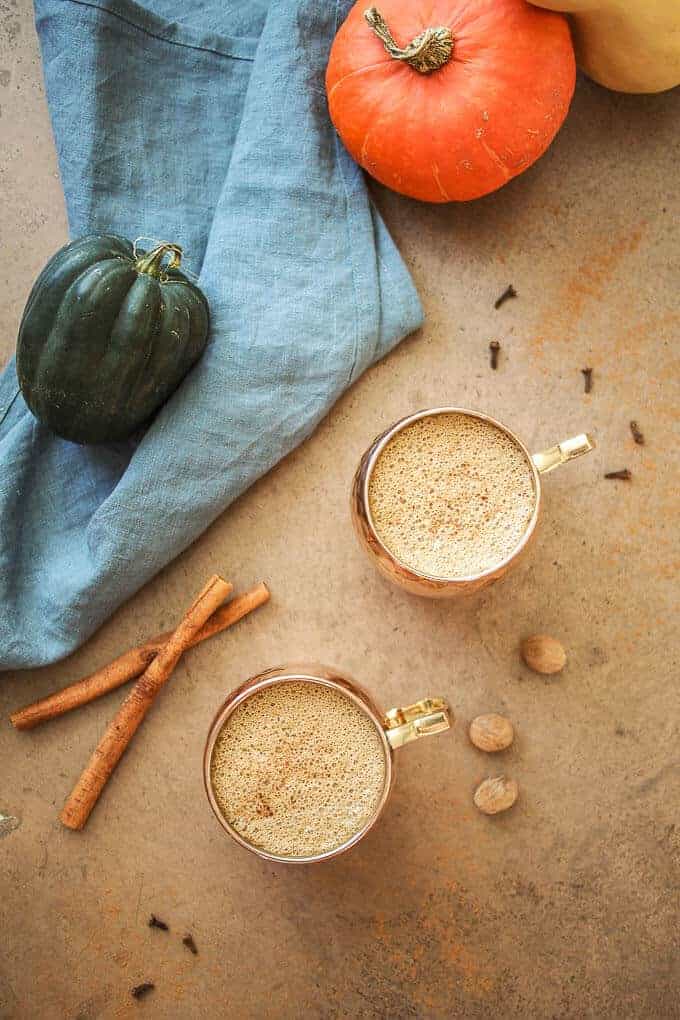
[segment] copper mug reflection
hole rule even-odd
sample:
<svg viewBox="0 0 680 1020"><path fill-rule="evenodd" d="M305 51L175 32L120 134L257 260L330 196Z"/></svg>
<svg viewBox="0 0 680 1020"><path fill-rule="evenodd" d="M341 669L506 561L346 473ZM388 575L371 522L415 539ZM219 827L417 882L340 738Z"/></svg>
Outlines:
<svg viewBox="0 0 680 1020"><path fill-rule="evenodd" d="M351 509L354 528L361 544L386 578L411 593L434 598L452 598L477 592L504 576L515 564L532 539L540 514L542 494L541 477L561 465L592 450L596 444L588 434L582 434L566 440L544 451L531 455L520 439L505 425L483 413L459 407L440 407L420 411L402 419L378 436L362 457L354 479L351 497ZM372 471L382 451L396 434L417 420L439 414L458 414L478 419L494 426L506 434L522 451L532 472L535 500L533 512L520 542L507 557L492 567L477 574L464 577L436 577L421 572L397 559L380 540L372 519L368 494Z"/></svg>
<svg viewBox="0 0 680 1020"><path fill-rule="evenodd" d="M223 829L240 845L263 859L283 863L311 863L332 858L352 848L372 829L384 811L392 789L394 778L394 751L405 744L425 736L433 735L450 729L452 717L446 701L436 698L427 698L403 708L395 708L382 713L367 691L351 679L328 667L313 663L283 666L272 668L250 679L230 694L215 715L208 734L204 752L203 765L204 783L210 805ZM371 816L360 829L341 845L312 856L299 857L275 855L247 841L226 819L218 803L212 786L211 769L213 751L220 732L234 710L246 699L265 688L276 684L301 681L334 689L349 698L375 726L384 753L385 777L381 795Z"/></svg>

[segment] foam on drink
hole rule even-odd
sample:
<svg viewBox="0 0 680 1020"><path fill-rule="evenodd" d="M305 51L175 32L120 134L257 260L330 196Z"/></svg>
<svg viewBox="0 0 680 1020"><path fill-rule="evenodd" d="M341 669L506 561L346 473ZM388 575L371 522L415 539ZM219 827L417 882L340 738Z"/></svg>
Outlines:
<svg viewBox="0 0 680 1020"><path fill-rule="evenodd" d="M494 568L516 549L528 527L536 502L532 469L522 449L506 433L489 422L461 413L442 413L421 418L399 431L384 448L373 468L369 483L370 514L379 539L399 561L420 573L439 578L470 577Z"/></svg>
<svg viewBox="0 0 680 1020"><path fill-rule="evenodd" d="M314 856L335 849L361 830L374 814L387 780L383 744L374 724L347 696L326 686L303 681L288 681L266 687L241 702L227 719L216 740L211 759L211 779L216 800L226 820L250 844L278 856Z"/></svg>

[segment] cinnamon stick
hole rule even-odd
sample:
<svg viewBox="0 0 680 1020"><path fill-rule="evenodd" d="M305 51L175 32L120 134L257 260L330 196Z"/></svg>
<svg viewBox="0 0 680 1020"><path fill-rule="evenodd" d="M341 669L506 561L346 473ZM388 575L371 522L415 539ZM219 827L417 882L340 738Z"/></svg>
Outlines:
<svg viewBox="0 0 680 1020"><path fill-rule="evenodd" d="M131 690L109 725L61 811L60 819L64 825L72 829L82 829L106 784L136 731L182 655L211 615L229 594L230 586L217 575L212 575L175 630Z"/></svg>
<svg viewBox="0 0 680 1020"><path fill-rule="evenodd" d="M10 721L18 730L27 730L89 702L119 687L142 674L170 637L171 632L163 632L143 644L129 650L104 667L48 696L23 707L10 715ZM191 642L191 647L226 629L269 600L270 594L264 582L259 584L217 609Z"/></svg>

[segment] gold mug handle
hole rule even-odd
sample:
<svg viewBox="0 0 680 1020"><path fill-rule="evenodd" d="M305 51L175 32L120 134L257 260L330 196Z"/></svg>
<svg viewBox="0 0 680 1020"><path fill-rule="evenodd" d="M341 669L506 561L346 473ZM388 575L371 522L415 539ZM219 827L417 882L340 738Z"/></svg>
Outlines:
<svg viewBox="0 0 680 1020"><path fill-rule="evenodd" d="M532 461L540 474L548 473L557 467L589 452L595 448L595 441L587 434L581 434L564 441L548 449L532 455Z"/></svg>
<svg viewBox="0 0 680 1020"><path fill-rule="evenodd" d="M403 708L392 708L386 712L384 720L385 733L391 748L395 749L422 737L436 734L449 729L453 719L446 701L439 698L426 698Z"/></svg>

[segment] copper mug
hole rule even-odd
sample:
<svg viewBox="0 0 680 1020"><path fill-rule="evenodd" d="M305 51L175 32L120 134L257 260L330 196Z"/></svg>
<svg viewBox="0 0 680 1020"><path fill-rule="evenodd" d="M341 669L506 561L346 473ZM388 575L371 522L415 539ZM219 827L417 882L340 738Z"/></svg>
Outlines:
<svg viewBox="0 0 680 1020"><path fill-rule="evenodd" d="M561 465L592 450L596 444L588 434L582 434L566 440L544 451L531 455L525 445L508 427L489 416L480 412L458 407L438 407L417 412L398 421L375 439L362 458L354 478L351 499L352 521L360 543L386 578L411 593L436 598L449 598L475 593L501 578L512 568L529 544L538 523L542 496L541 477ZM468 416L492 425L506 434L523 453L532 473L535 502L533 512L520 542L507 557L490 568L474 575L463 577L437 577L422 573L402 562L381 542L372 519L369 500L369 486L372 472L382 451L396 434L417 420L440 414L455 414Z"/></svg>
<svg viewBox="0 0 680 1020"><path fill-rule="evenodd" d="M274 667L250 679L230 694L218 710L209 729L203 757L203 771L205 788L210 805L223 829L240 845L263 859L283 863L312 863L332 858L354 847L374 826L384 811L392 789L394 778L393 752L403 745L420 738L450 729L452 717L445 701L438 698L427 698L406 707L381 711L368 692L347 676L341 675L337 670L313 663ZM229 717L242 702L267 687L288 682L301 682L328 687L349 698L371 722L379 736L384 755L385 775L382 792L372 814L359 830L339 846L312 856L301 857L279 856L249 842L226 819L215 796L211 776L212 755L219 734Z"/></svg>

